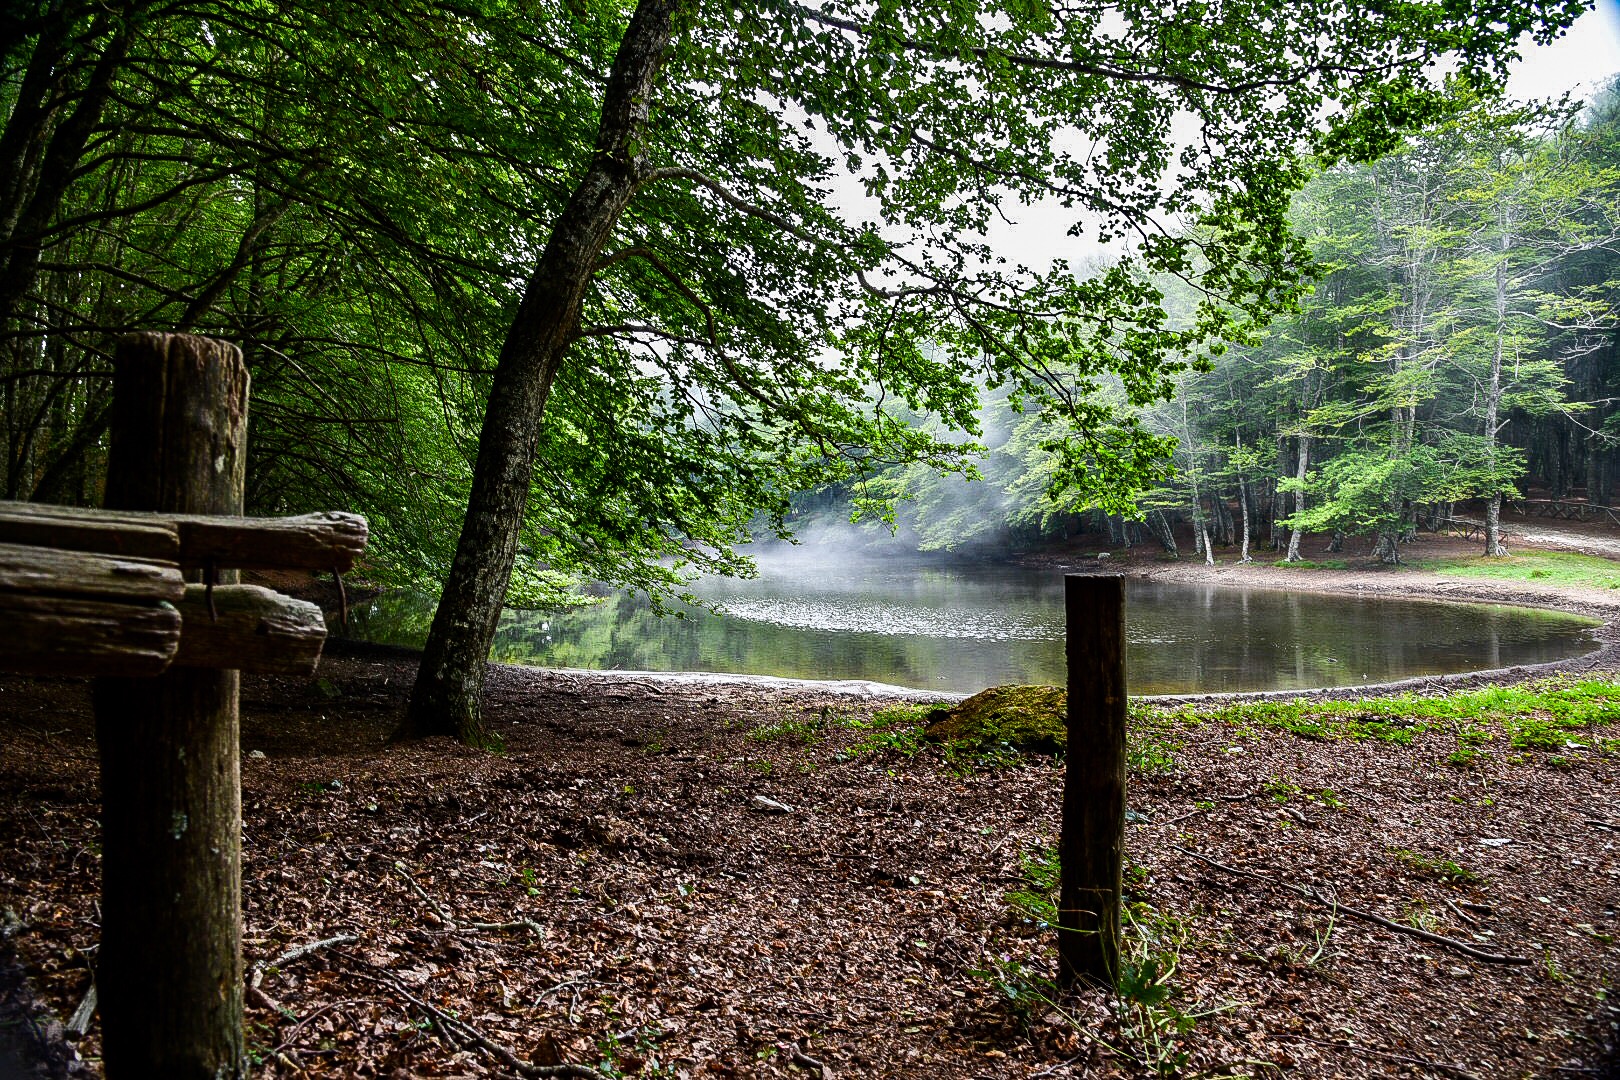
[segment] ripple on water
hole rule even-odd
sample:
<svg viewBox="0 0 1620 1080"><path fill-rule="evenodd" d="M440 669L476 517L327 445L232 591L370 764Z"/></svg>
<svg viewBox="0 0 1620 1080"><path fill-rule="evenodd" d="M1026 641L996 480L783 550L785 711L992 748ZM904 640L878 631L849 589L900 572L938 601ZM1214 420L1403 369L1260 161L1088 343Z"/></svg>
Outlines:
<svg viewBox="0 0 1620 1080"><path fill-rule="evenodd" d="M791 629L833 633L862 633L989 641L1049 641L1062 634L1061 625L1035 617L1029 612L911 606L889 602L861 602L848 600L734 597L725 599L720 606L725 615Z"/></svg>

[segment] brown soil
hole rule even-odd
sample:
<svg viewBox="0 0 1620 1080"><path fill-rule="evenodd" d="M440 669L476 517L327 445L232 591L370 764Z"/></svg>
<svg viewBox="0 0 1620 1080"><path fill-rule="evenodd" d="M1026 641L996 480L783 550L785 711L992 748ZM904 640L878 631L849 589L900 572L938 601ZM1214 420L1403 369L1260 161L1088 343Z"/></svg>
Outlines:
<svg viewBox="0 0 1620 1080"><path fill-rule="evenodd" d="M1053 1006L1029 989L1051 967L1050 934L1006 899L1027 885L1025 859L1053 840L1061 775L1042 757L962 773L935 750L850 752L865 734L845 726L893 702L812 688L694 685L494 667L487 712L507 751L492 755L441 741L386 747L414 671L408 655L328 658L317 681L244 678L245 915L249 969L302 944L346 934L356 937L265 972L250 1000L249 1039L263 1076L511 1076L512 1071L480 1038L530 1063L579 1062L622 1075L741 1076L849 1075L984 1077L1156 1075L1186 1052L1183 1075L1507 1077L1598 1075L1620 959L1620 754L1586 748L1493 754L1474 770L1444 765L1452 739L1422 734L1411 744L1309 741L1281 731L1196 723L1157 737L1169 761L1144 759L1131 778L1130 892L1144 907L1132 941L1175 964L1167 1003L1142 1010L1092 990ZM47 1008L64 1018L83 998L96 936L98 773L84 682L0 679L0 836L0 904L24 924L9 938ZM1293 881L1354 907L1532 963L1508 966L1338 914L1283 888ZM1476 586L1370 570L1310 580L1406 593L1477 596ZM1303 587L1299 571L1183 565L1165 572ZM1537 597L1612 617L1610 597ZM95 1027L80 1046L94 1060Z"/></svg>

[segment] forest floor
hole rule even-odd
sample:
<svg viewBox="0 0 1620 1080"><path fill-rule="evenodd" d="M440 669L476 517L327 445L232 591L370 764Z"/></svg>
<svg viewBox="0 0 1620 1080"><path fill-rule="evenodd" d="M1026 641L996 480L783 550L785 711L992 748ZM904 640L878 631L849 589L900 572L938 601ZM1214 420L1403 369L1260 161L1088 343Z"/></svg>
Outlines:
<svg viewBox="0 0 1620 1080"><path fill-rule="evenodd" d="M1126 994L1055 995L1045 908L1062 775L1049 758L951 756L914 737L927 709L881 696L492 668L486 713L505 750L473 751L444 740L388 746L415 668L409 655L329 657L315 680L243 678L244 892L250 1050L262 1076L507 1076L569 1061L611 1076L1045 1076L1600 1077L1620 1019L1620 692L1566 673L1511 700L1496 690L1450 692L1439 712L1422 701L1137 707L1132 717ZM97 933L97 769L87 685L76 680L0 679L0 870L0 948L29 972L42 1016L67 1017L85 996ZM1610 594L1397 571L1200 567L1183 560L1176 575L1277 575L1288 588L1372 588L1562 605L1614 620ZM1612 626L1584 675L1614 677ZM78 1046L92 1068L98 1047L94 1025ZM288 961L289 949L330 942Z"/></svg>

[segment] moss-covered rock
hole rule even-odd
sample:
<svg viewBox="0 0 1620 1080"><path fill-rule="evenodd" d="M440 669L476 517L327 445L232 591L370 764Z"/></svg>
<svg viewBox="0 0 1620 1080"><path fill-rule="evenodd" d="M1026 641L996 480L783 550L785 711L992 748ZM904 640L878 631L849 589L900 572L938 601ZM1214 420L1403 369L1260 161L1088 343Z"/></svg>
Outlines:
<svg viewBox="0 0 1620 1080"><path fill-rule="evenodd" d="M1036 685L1008 685L987 689L946 710L925 728L925 737L932 742L947 744L974 752L980 752L1006 746L1025 753L1057 754L1066 744L1066 692L1059 687Z"/></svg>

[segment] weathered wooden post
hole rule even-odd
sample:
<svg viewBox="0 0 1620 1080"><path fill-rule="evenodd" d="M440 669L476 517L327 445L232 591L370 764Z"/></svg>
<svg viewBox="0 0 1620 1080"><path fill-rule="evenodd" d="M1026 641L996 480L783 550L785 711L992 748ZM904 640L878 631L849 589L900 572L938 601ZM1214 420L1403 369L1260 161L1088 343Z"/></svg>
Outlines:
<svg viewBox="0 0 1620 1080"><path fill-rule="evenodd" d="M1065 778L1059 851L1061 869L1058 930L1059 984L1068 988L1081 979L1113 987L1118 973L1126 783L1125 747L1126 693L1124 666L1124 587L1120 576L1070 575L1065 576L1066 642L1068 673Z"/></svg>
<svg viewBox="0 0 1620 1080"><path fill-rule="evenodd" d="M96 973L108 1077L220 1078L244 1075L240 893L239 673L235 670L172 669L150 679L102 678L94 686L103 804L103 925ZM106 499L107 508L240 516L243 506L249 376L236 346L187 335L139 334L117 348Z"/></svg>

